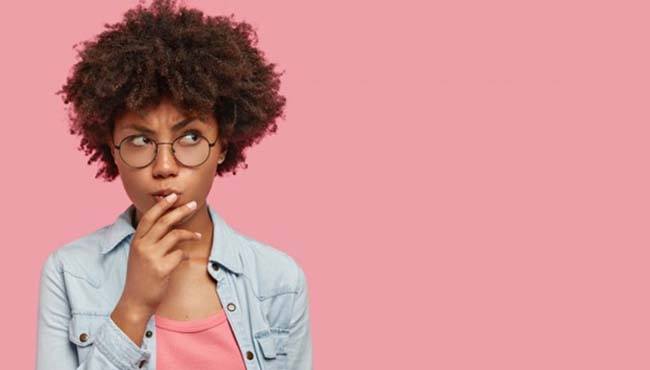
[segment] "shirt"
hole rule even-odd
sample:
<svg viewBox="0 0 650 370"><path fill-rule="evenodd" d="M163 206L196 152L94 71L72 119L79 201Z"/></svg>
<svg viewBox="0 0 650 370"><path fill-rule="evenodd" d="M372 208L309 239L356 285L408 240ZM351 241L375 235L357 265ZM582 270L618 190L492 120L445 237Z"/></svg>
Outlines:
<svg viewBox="0 0 650 370"><path fill-rule="evenodd" d="M175 320L155 315L156 330L157 362L157 370L176 370L180 369L207 370L218 368L214 364L219 364L218 369L223 370L244 370L245 366L233 333L228 323L225 311L221 310L216 314L205 318L186 321Z"/></svg>
<svg viewBox="0 0 650 370"><path fill-rule="evenodd" d="M155 314L148 320L142 342L139 348L109 317L120 298L124 287L131 239L135 231L132 225L133 203L113 223L64 245L50 253L43 264L40 277L37 334L36 370L80 370L156 369L156 335ZM246 236L230 227L214 208L206 204L214 227L211 250L206 267L208 274L217 281L216 290L237 342L246 369L275 370L312 370L312 346L309 313L309 294L304 271L291 256L267 244ZM221 367L215 362L215 369Z"/></svg>

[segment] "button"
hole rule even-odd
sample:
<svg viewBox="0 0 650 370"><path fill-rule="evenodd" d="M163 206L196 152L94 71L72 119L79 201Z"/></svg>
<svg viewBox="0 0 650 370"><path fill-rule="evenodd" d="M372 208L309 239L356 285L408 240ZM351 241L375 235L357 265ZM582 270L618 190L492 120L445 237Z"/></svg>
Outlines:
<svg viewBox="0 0 650 370"><path fill-rule="evenodd" d="M142 368L144 366L145 362L145 360L142 360L139 364L139 368Z"/></svg>
<svg viewBox="0 0 650 370"><path fill-rule="evenodd" d="M229 303L227 306L227 309L232 312L233 311L237 308L236 307L233 303Z"/></svg>
<svg viewBox="0 0 650 370"><path fill-rule="evenodd" d="M88 334L84 333L82 333L79 338L81 342L86 342L88 338Z"/></svg>
<svg viewBox="0 0 650 370"><path fill-rule="evenodd" d="M153 335L152 331L148 330L147 330L145 334L147 338L148 337L149 338Z"/></svg>
<svg viewBox="0 0 650 370"><path fill-rule="evenodd" d="M213 261L212 263L211 261L211 266L214 270L218 270L219 266L219 264L218 263Z"/></svg>
<svg viewBox="0 0 650 370"><path fill-rule="evenodd" d="M246 356L246 357L248 360L252 360L254 357L253 353L251 351L247 351Z"/></svg>

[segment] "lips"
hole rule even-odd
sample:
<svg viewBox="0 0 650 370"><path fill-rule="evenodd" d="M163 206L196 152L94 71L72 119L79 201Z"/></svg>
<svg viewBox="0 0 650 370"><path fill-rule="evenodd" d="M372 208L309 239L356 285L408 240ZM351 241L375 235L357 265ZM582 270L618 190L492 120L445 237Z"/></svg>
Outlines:
<svg viewBox="0 0 650 370"><path fill-rule="evenodd" d="M150 194L155 195L160 195L164 196L169 194L172 193L180 193L180 192L174 189L168 188L169 189L164 189Z"/></svg>
<svg viewBox="0 0 650 370"><path fill-rule="evenodd" d="M157 200L155 201L159 201L163 198L172 193L177 193L175 194L180 195L180 192L170 189L165 189L167 190L163 190L150 194Z"/></svg>

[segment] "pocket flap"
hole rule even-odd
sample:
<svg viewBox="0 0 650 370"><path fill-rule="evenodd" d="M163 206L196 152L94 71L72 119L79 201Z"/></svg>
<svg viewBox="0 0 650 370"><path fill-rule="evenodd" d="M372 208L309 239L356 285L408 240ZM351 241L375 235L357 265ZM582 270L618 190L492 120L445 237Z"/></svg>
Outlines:
<svg viewBox="0 0 650 370"><path fill-rule="evenodd" d="M276 357L277 351L275 338L273 334L268 330L264 330L257 332L254 336L262 351L264 358L271 359Z"/></svg>
<svg viewBox="0 0 650 370"><path fill-rule="evenodd" d="M257 338L258 343L259 343L263 353L264 358L275 358L277 353L276 344L276 342L273 336L268 336L261 338Z"/></svg>

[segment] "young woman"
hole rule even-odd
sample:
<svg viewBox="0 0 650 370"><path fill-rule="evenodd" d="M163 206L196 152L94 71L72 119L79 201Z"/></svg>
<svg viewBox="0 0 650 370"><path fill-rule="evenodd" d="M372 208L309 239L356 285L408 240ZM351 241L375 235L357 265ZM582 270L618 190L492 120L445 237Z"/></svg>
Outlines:
<svg viewBox="0 0 650 370"><path fill-rule="evenodd" d="M48 255L41 274L36 363L37 370L164 369L312 369L312 356L307 286L304 272L293 258L279 250L237 232L206 202L214 177L245 167L244 150L276 130L275 119L282 115L286 98L278 94L279 76L257 48L255 34L250 25L224 17L206 17L198 10L175 6L173 1L155 1L148 9L140 5L126 12L123 22L112 25L95 40L87 43L61 92L65 102L73 105L71 133L82 136L80 148L102 165L97 175L111 182L119 175L131 203L112 223L59 248Z"/></svg>

